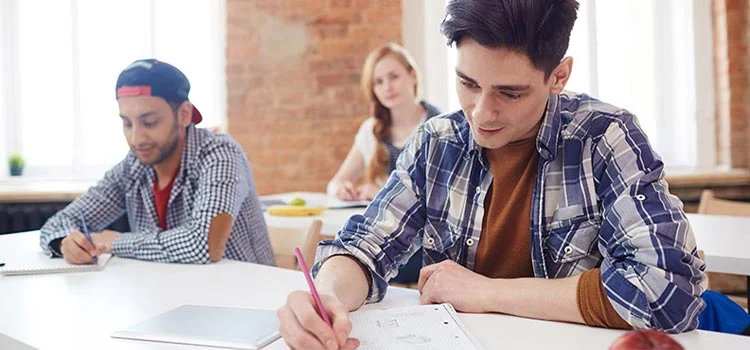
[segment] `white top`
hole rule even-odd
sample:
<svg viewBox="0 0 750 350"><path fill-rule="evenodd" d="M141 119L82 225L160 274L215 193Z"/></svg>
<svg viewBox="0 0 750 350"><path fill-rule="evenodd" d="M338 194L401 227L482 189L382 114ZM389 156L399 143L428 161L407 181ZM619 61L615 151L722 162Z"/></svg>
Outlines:
<svg viewBox="0 0 750 350"><path fill-rule="evenodd" d="M354 143L356 148L362 156L365 161L365 164L369 164L374 155L375 149L378 143L376 138L373 132L373 128L375 123L375 117L369 117L361 124L359 129L355 136Z"/></svg>
<svg viewBox="0 0 750 350"><path fill-rule="evenodd" d="M365 164L369 165L371 160L375 153L375 150L378 144L376 137L373 131L376 119L373 117L368 117L361 125L355 137L354 143L356 148L365 160ZM407 138L398 142L393 142L393 145L398 148L403 148L408 140L410 138Z"/></svg>
<svg viewBox="0 0 750 350"><path fill-rule="evenodd" d="M355 137L354 144L356 148L363 157L366 165L369 165L371 160L375 153L378 142L373 131L376 119L373 117L368 117L361 125ZM407 137L406 139L391 143L398 148L403 148L406 144L410 137ZM426 114L425 116L420 123L425 121Z"/></svg>
<svg viewBox="0 0 750 350"><path fill-rule="evenodd" d="M289 292L308 288L301 272L226 259L209 265L165 264L114 257L103 271L62 274L0 277L0 332L34 347L44 349L84 348L89 349L183 349L180 345L143 342L111 338L112 333L151 318L166 311L188 304L257 308L273 310L283 305ZM488 349L605 349L624 332L558 322L535 320L496 314L462 314L458 316L473 335ZM687 349L747 349L748 337L701 331L694 331L674 337ZM0 258L4 263L17 251L37 246L39 232L31 232L0 236ZM418 291L390 287L383 302L364 306L365 310L420 304ZM270 345L267 349L286 349L285 344L280 340Z"/></svg>

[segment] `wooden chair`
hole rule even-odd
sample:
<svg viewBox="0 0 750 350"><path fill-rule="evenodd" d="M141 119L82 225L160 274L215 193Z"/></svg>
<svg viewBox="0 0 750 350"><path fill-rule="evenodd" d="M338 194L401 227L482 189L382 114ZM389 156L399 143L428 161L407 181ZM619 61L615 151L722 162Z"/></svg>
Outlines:
<svg viewBox="0 0 750 350"><path fill-rule="evenodd" d="M322 220L314 220L307 230L291 229L275 228L269 227L269 235L272 247L276 260L276 266L289 269L300 269L293 251L294 247L300 247L303 257L311 269L315 259L318 243L325 238L321 233L322 224Z"/></svg>
<svg viewBox="0 0 750 350"><path fill-rule="evenodd" d="M713 191L707 189L702 192L697 214L700 214L734 216L750 216L750 203L734 201L716 198Z"/></svg>
<svg viewBox="0 0 750 350"><path fill-rule="evenodd" d="M709 289L728 295L731 299L748 310L747 290L748 286L748 277L740 275L721 273L707 272L707 276L709 281ZM702 193L697 214L735 216L750 216L750 203L740 202L721 199L715 197L713 191L706 189Z"/></svg>

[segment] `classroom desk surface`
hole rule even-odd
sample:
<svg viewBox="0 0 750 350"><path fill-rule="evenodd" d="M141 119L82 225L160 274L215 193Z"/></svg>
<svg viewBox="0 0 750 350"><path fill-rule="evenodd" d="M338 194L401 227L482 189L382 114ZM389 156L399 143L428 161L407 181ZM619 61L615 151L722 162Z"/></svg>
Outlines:
<svg viewBox="0 0 750 350"><path fill-rule="evenodd" d="M325 235L332 236L338 233L349 218L353 215L363 213L366 208L358 208L334 209L328 209L319 215L312 216L296 217L275 216L264 212L264 216L267 226L271 228L290 229L300 229L305 230L309 227L313 220L318 219L324 222L320 232ZM326 206L328 196L324 193L308 192L291 192L289 193L284 193L261 196L261 200L278 199L287 201L293 197L299 197L305 199L310 206Z"/></svg>
<svg viewBox="0 0 750 350"><path fill-rule="evenodd" d="M307 288L301 272L228 260L208 265L191 265L151 263L129 259L113 258L105 269L98 272L0 277L0 332L38 348L45 349L83 348L88 349L195 349L195 347L117 339L109 337L112 332L122 329L184 304L196 304L275 309L283 304L289 291ZM563 323L534 320L495 314L460 314L460 318L487 349L606 349L623 331L602 329ZM695 331L675 336L687 349L748 349L750 338L704 331ZM37 253L38 231L0 236L0 260L9 262L15 254ZM419 297L417 291L391 287L383 303L364 306L368 308L385 308L418 304ZM267 349L285 349L283 341L276 341Z"/></svg>
<svg viewBox="0 0 750 350"><path fill-rule="evenodd" d="M750 217L737 217L695 214L686 214L694 232L698 248L704 251L706 259L707 271L736 274L750 276L750 239Z"/></svg>

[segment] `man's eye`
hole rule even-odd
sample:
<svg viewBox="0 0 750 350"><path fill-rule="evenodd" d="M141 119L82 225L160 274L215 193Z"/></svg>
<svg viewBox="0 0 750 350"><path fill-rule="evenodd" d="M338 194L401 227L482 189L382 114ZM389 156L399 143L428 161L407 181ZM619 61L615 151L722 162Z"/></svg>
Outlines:
<svg viewBox="0 0 750 350"><path fill-rule="evenodd" d="M510 93L505 92L501 92L502 95L507 98L513 100L518 100L521 96L522 95Z"/></svg>
<svg viewBox="0 0 750 350"><path fill-rule="evenodd" d="M477 85L471 82L462 79L461 81L460 81L463 86L469 89L473 89L478 87Z"/></svg>

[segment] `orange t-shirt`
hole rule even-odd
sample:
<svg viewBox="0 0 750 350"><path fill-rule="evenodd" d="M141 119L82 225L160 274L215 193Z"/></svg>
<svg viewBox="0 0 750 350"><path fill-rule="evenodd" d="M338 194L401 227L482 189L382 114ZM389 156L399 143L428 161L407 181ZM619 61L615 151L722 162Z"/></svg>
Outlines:
<svg viewBox="0 0 750 350"><path fill-rule="evenodd" d="M475 263L475 271L491 278L514 278L534 276L531 259L530 236L530 216L533 190L535 181L538 161L538 153L535 148L535 139L531 138L509 144L499 149L485 149L485 154L494 178L486 196L482 231L478 245Z"/></svg>
<svg viewBox="0 0 750 350"><path fill-rule="evenodd" d="M499 149L484 150L493 175L493 180L485 200L485 214L475 262L475 272L491 278L517 278L534 276L531 260L530 235L530 217L533 192L538 164L538 153L535 147L535 138L512 143ZM606 295L600 277L600 268L587 271L581 275L577 289L577 304L585 323L591 326L628 329L632 327L617 314Z"/></svg>

